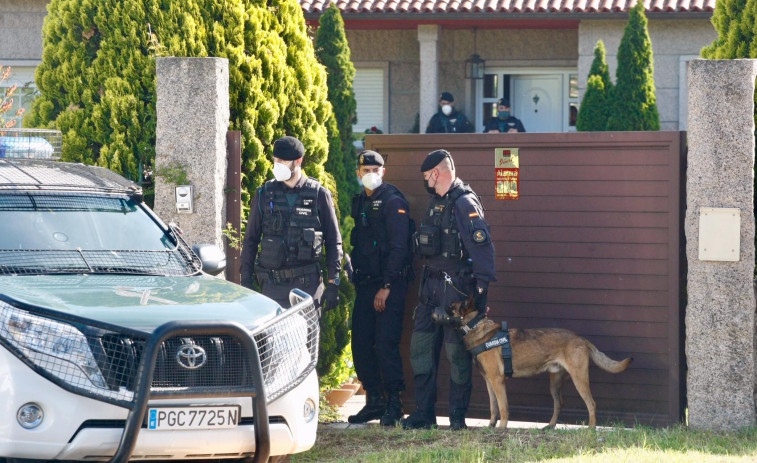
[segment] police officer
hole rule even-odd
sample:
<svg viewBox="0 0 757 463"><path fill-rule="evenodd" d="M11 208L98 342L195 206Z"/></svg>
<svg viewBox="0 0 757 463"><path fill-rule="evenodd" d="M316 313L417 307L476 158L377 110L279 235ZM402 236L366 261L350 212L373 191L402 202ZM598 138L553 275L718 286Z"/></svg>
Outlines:
<svg viewBox="0 0 757 463"><path fill-rule="evenodd" d="M426 129L426 133L470 133L474 132L474 128L472 124L465 115L454 107L454 98L452 94L448 92L443 92L440 96L438 112L433 115L429 121Z"/></svg>
<svg viewBox="0 0 757 463"><path fill-rule="evenodd" d="M289 307L289 292L294 288L298 288L315 297L322 292L320 303L325 311L335 308L339 300L338 290L342 253L342 242L331 193L317 181L304 175L302 171L302 163L305 150L303 145L296 137L286 136L275 141L273 151L273 171L275 179L267 182L258 189L252 200L241 256L241 284L252 289L253 274L262 287L263 294L275 300L283 307ZM328 283L323 292L320 262L325 245Z"/></svg>
<svg viewBox="0 0 757 463"><path fill-rule="evenodd" d="M427 156L421 166L425 187L432 196L425 218L417 228L417 252L425 259L421 284L419 303L415 310L410 352L414 381L416 408L402 423L403 428L430 428L436 425L435 406L437 395L437 373L441 347L444 342L446 355L451 365L449 404L450 429L457 430L466 428L465 419L471 393L472 358L445 312L450 303L468 298L469 292L474 292L477 310L486 310L488 284L495 280L494 247L480 200L470 187L457 178L452 157L446 150L435 150Z"/></svg>
<svg viewBox="0 0 757 463"><path fill-rule="evenodd" d="M356 373L366 392L366 405L356 414L348 417L349 423L362 423L379 418L383 426L394 426L403 415L400 393L405 390L399 346L402 329L408 274L412 257L409 233L409 211L408 204L401 192L393 185L382 182L384 160L378 152L368 150L359 153L357 174L365 190L353 197L352 216L356 221L350 239L354 247L352 254L353 275L352 279L356 287L356 296L352 324L352 351Z"/></svg>

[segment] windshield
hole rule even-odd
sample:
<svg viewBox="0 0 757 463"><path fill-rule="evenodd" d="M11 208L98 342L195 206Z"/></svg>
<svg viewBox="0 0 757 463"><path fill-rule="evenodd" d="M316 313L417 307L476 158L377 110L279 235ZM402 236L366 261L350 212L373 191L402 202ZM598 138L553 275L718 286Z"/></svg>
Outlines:
<svg viewBox="0 0 757 463"><path fill-rule="evenodd" d="M194 258L181 240L163 230L142 207L129 197L46 194L0 194L0 270L4 273L58 273L62 272L109 273L188 274L196 272Z"/></svg>

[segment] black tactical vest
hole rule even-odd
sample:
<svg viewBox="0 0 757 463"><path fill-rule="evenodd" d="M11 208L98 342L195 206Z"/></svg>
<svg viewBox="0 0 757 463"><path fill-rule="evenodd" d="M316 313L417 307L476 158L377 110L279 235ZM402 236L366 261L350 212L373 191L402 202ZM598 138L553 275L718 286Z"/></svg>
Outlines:
<svg viewBox="0 0 757 463"><path fill-rule="evenodd" d="M457 261L466 258L463 243L457 225L457 221L454 213L455 203L457 199L466 194L472 194L478 199L472 189L466 184L462 184L444 197L433 196L426 215L418 228L416 251L418 255L428 258L439 258Z"/></svg>
<svg viewBox="0 0 757 463"><path fill-rule="evenodd" d="M356 273L355 280L356 282L377 278L383 276L384 261L389 250L388 245L388 231L381 211L384 204L396 194L402 195L394 186L387 184L380 194L369 197L365 197L361 194L354 195L352 201L352 210L351 215L355 221L355 225L351 233L351 242L354 248L351 256L353 267Z"/></svg>
<svg viewBox="0 0 757 463"><path fill-rule="evenodd" d="M290 207L285 192L285 186L282 182L268 181L259 190L259 204L262 214L262 227L261 250L258 264L267 269L292 268L318 262L322 254L323 238L317 207L319 185L315 179L309 178L298 191L294 205Z"/></svg>

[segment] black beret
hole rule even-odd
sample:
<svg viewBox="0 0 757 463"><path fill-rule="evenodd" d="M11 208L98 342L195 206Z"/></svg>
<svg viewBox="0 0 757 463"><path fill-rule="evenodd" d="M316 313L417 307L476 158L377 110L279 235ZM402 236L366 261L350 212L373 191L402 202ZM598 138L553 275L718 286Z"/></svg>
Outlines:
<svg viewBox="0 0 757 463"><path fill-rule="evenodd" d="M284 160L294 160L302 158L306 152L303 145L297 138L290 136L286 136L279 139L274 142L273 155L276 158Z"/></svg>
<svg viewBox="0 0 757 463"><path fill-rule="evenodd" d="M452 94L448 92L443 92L440 97L440 100L444 100L449 102L453 102L454 100L454 98Z"/></svg>
<svg viewBox="0 0 757 463"><path fill-rule="evenodd" d="M510 102L508 98L502 98L498 100L498 106L501 106L510 107Z"/></svg>
<svg viewBox="0 0 757 463"><path fill-rule="evenodd" d="M441 149L432 152L427 155L423 162L421 166L421 172L425 172L430 170L434 168L446 158L451 156L449 152L445 150Z"/></svg>
<svg viewBox="0 0 757 463"><path fill-rule="evenodd" d="M357 163L358 167L363 166L384 166L384 161L381 155L375 151L369 150L364 150L358 155L358 159Z"/></svg>

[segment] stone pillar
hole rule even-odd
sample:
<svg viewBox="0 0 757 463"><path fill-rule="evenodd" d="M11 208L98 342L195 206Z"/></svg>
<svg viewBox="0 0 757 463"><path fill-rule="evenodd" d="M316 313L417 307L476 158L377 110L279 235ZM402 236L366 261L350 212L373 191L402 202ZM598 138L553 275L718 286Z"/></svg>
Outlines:
<svg viewBox="0 0 757 463"><path fill-rule="evenodd" d="M229 81L228 60L223 58L170 58L157 58L157 99L155 211L166 223L173 220L184 232L184 238L190 244L213 243L223 249L222 232L226 222L225 192L226 174L226 136L229 125ZM177 183L193 186L194 206L192 213L177 213L175 189Z"/></svg>
<svg viewBox="0 0 757 463"><path fill-rule="evenodd" d="M420 133L424 133L427 123L437 110L439 98L438 83L438 53L437 48L439 36L439 25L418 25L418 40L420 44L420 96L419 121Z"/></svg>
<svg viewBox="0 0 757 463"><path fill-rule="evenodd" d="M754 184L753 171L755 144L754 137L753 100L757 60L692 60L689 69L689 87L687 205L685 222L686 248L688 263L688 303L685 323L686 327L687 389L690 427L699 429L732 430L755 425L755 363L754 359L755 299L753 288L755 223L753 213ZM729 244L740 241L740 249L727 249L733 256L715 257L707 254L707 243L720 245L726 242L727 220L712 221L712 217L722 213L725 208L738 209L729 214L733 231ZM715 211L702 211L702 208L720 208ZM740 223L732 220L740 214Z"/></svg>

